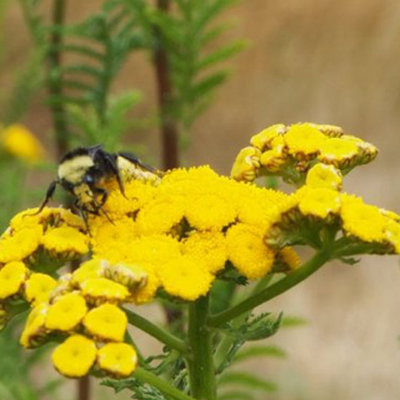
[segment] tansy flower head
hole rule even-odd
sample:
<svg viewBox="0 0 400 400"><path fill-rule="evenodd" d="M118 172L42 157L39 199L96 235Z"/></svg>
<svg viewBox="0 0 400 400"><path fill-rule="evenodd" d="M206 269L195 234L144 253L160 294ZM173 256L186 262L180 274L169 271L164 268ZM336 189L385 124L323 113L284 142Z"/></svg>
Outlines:
<svg viewBox="0 0 400 400"><path fill-rule="evenodd" d="M137 355L135 349L127 343L109 343L104 346L98 351L97 364L100 369L118 378L122 378L127 377L132 374L136 367L137 363Z"/></svg>
<svg viewBox="0 0 400 400"><path fill-rule="evenodd" d="M19 292L20 288L27 278L28 271L24 263L20 262L10 262L3 267L0 271L0 300L3 300Z"/></svg>
<svg viewBox="0 0 400 400"><path fill-rule="evenodd" d="M284 166L288 159L286 154L279 148L275 148L266 151L261 155L260 159L261 165L266 168L269 172L275 173L279 172L282 167L283 166Z"/></svg>
<svg viewBox="0 0 400 400"><path fill-rule="evenodd" d="M40 244L43 233L43 228L39 225L34 227L29 227L9 233L3 235L0 240L0 263L7 263L13 261L21 261L31 256L36 251Z"/></svg>
<svg viewBox="0 0 400 400"><path fill-rule="evenodd" d="M246 147L241 150L236 158L231 171L231 177L238 181L253 181L256 177L258 171L260 167L260 162L261 152L258 148L252 147Z"/></svg>
<svg viewBox="0 0 400 400"><path fill-rule="evenodd" d="M274 252L264 243L263 236L263 232L261 229L244 224L239 223L229 228L226 239L227 239L228 256L233 265L245 276L250 279L256 279L264 276L271 271L275 259Z"/></svg>
<svg viewBox="0 0 400 400"><path fill-rule="evenodd" d="M167 293L172 296L180 298L184 300L193 301L208 292L215 277L208 271L206 266L197 259L190 256L182 256L158 267L157 273L162 285Z"/></svg>
<svg viewBox="0 0 400 400"><path fill-rule="evenodd" d="M47 302L52 291L57 285L57 281L50 276L46 274L40 273L33 273L30 277L25 283L25 296L27 301L34 304L37 304L41 302Z"/></svg>
<svg viewBox="0 0 400 400"><path fill-rule="evenodd" d="M70 331L77 327L88 311L84 297L77 293L68 293L67 295L61 296L50 306L45 324L47 329L51 330Z"/></svg>
<svg viewBox="0 0 400 400"><path fill-rule="evenodd" d="M67 338L61 345L57 346L52 355L52 359L54 366L58 372L67 377L72 378L77 378L86 376L96 360L97 350L94 342L82 335L74 335Z"/></svg>
<svg viewBox="0 0 400 400"><path fill-rule="evenodd" d="M270 148L270 142L274 139L279 135L283 135L286 131L285 125L281 124L276 124L265 129L260 132L252 137L250 141L251 145L261 150L261 151L265 151L266 149Z"/></svg>
<svg viewBox="0 0 400 400"><path fill-rule="evenodd" d="M318 158L321 162L328 164L332 164L338 167L343 167L347 166L356 159L358 152L358 148L356 144L350 141L346 141L340 138L331 138L321 143L320 148L320 154Z"/></svg>
<svg viewBox="0 0 400 400"><path fill-rule="evenodd" d="M299 208L302 214L306 216L312 216L324 219L331 215L338 213L341 205L341 201L340 194L335 190L323 188L308 188L307 186L299 190L300 201L299 202Z"/></svg>
<svg viewBox="0 0 400 400"><path fill-rule="evenodd" d="M27 348L31 348L37 346L40 342L46 335L45 323L48 312L49 306L47 303L41 303L34 307L31 311L28 317L23 331L21 335L20 341L21 345Z"/></svg>
<svg viewBox="0 0 400 400"><path fill-rule="evenodd" d="M324 188L336 190L340 190L342 186L342 176L341 172L332 165L327 165L319 163L311 168L307 174L306 183L307 187L320 188Z"/></svg>
<svg viewBox="0 0 400 400"><path fill-rule="evenodd" d="M88 301L94 304L101 304L107 302L120 304L122 302L128 297L129 293L126 287L122 285L105 278L90 278L83 282L81 286L82 289L82 293Z"/></svg>
<svg viewBox="0 0 400 400"><path fill-rule="evenodd" d="M26 128L23 126L18 124L14 124L4 128L0 134L0 142L3 148L10 154L25 161L34 162L41 160L44 154L44 150L37 138Z"/></svg>
<svg viewBox="0 0 400 400"><path fill-rule="evenodd" d="M79 268L74 271L72 275L72 284L76 285L80 287L82 283L91 278L97 278L104 277L105 272L110 266L107 260L97 259L92 259L81 264Z"/></svg>
<svg viewBox="0 0 400 400"><path fill-rule="evenodd" d="M207 232L195 232L182 242L182 253L189 255L193 258L198 259L200 263L205 265L209 272L214 274L223 269L227 260L227 253L226 242L224 234L220 232L209 231Z"/></svg>
<svg viewBox="0 0 400 400"><path fill-rule="evenodd" d="M43 237L42 242L45 249L52 253L67 259L71 259L86 254L88 251L88 240L86 236L78 230L71 227L59 227L47 231Z"/></svg>
<svg viewBox="0 0 400 400"><path fill-rule="evenodd" d="M112 304L106 303L91 310L85 317L83 321L83 324L87 331L98 340L103 341L114 341L119 342L123 341L127 326L127 318L125 313L118 307Z"/></svg>
<svg viewBox="0 0 400 400"><path fill-rule="evenodd" d="M323 134L316 128L310 124L295 124L290 127L284 137L286 144L288 147L289 153L297 157L304 158L309 158L317 154L321 146L327 139L325 135Z"/></svg>
<svg viewBox="0 0 400 400"><path fill-rule="evenodd" d="M146 271L137 264L132 264L118 263L120 264L111 265L106 271L105 277L116 282L121 284L127 287L131 292L137 289L145 286L147 281L147 275Z"/></svg>

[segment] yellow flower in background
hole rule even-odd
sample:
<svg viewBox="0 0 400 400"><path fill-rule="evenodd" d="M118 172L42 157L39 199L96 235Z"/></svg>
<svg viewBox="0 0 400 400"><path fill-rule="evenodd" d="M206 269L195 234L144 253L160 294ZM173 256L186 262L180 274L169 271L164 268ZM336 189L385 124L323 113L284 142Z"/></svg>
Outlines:
<svg viewBox="0 0 400 400"><path fill-rule="evenodd" d="M137 355L135 349L131 345L124 343L109 343L102 347L98 352L97 359L97 363L100 369L118 378L122 378L127 377L133 373L137 364Z"/></svg>
<svg viewBox="0 0 400 400"><path fill-rule="evenodd" d="M69 331L77 327L87 313L88 309L84 297L77 293L70 293L63 296L61 296L50 306L46 320L45 325L47 329L52 330Z"/></svg>
<svg viewBox="0 0 400 400"><path fill-rule="evenodd" d="M166 292L172 296L181 298L189 301L193 301L203 295L207 294L215 277L207 270L207 266L198 259L185 255L187 256L182 256L162 265L157 268L157 274Z"/></svg>
<svg viewBox="0 0 400 400"><path fill-rule="evenodd" d="M41 302L45 302L49 300L49 296L52 291L57 285L57 281L49 275L41 273L33 273L25 283L25 296L27 301L36 305Z"/></svg>
<svg viewBox="0 0 400 400"><path fill-rule="evenodd" d="M22 285L25 281L28 274L28 270L23 262L10 262L3 267L0 271L0 301L18 293Z"/></svg>
<svg viewBox="0 0 400 400"><path fill-rule="evenodd" d="M342 186L342 176L341 172L332 165L317 164L311 168L307 174L306 180L306 184L308 187L319 188L324 188L336 190L341 190Z"/></svg>
<svg viewBox="0 0 400 400"><path fill-rule="evenodd" d="M38 162L44 157L45 152L40 142L32 132L22 125L18 124L14 124L0 130L0 144L9 154L28 162Z"/></svg>
<svg viewBox="0 0 400 400"><path fill-rule="evenodd" d="M250 279L256 279L264 276L271 271L275 258L274 252L264 242L263 235L264 231L260 229L244 224L239 223L230 228L227 233L228 256L233 265L245 276Z"/></svg>
<svg viewBox="0 0 400 400"><path fill-rule="evenodd" d="M106 303L89 311L89 312L85 317L83 321L83 325L90 334L98 340L103 341L114 341L119 342L123 341L127 326L127 316L120 308L112 304Z"/></svg>
<svg viewBox="0 0 400 400"><path fill-rule="evenodd" d="M82 335L73 335L66 339L61 345L57 346L52 355L52 360L55 368L64 376L72 378L77 378L86 376L96 360L97 350L94 342Z"/></svg>

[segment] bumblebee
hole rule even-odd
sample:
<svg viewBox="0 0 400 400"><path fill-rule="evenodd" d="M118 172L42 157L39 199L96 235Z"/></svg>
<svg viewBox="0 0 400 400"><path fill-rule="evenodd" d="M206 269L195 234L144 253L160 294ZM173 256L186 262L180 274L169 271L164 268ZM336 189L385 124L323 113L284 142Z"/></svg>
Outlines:
<svg viewBox="0 0 400 400"><path fill-rule="evenodd" d="M80 147L68 152L61 160L58 167L57 179L50 183L44 200L39 209L38 213L40 213L52 197L58 184L62 187L74 197L74 205L79 211L87 225L87 214L92 214L99 215L101 210L108 217L106 212L102 208L107 200L108 192L103 186L105 181L110 178L115 178L119 186L121 193L125 195L123 182L130 179L151 180L158 180L160 176L160 172L154 168L143 163L133 154L123 152L117 153L107 153L100 144L89 148Z"/></svg>

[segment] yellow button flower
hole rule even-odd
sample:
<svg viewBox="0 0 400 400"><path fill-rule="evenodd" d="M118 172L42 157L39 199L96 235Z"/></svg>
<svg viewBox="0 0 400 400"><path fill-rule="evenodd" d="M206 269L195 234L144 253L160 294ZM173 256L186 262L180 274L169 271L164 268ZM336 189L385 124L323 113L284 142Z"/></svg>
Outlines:
<svg viewBox="0 0 400 400"><path fill-rule="evenodd" d="M138 288L145 286L147 281L147 272L138 264L134 264L121 263L110 266L107 270L105 276L107 278L123 285L127 287L130 291L134 291Z"/></svg>
<svg viewBox="0 0 400 400"><path fill-rule="evenodd" d="M32 309L28 317L23 331L21 335L20 342L22 346L26 348L30 348L35 347L46 334L45 323L49 308L49 305L45 303L40 303Z"/></svg>
<svg viewBox="0 0 400 400"><path fill-rule="evenodd" d="M123 341L127 326L127 316L120 308L112 304L107 303L91 310L84 318L83 323L87 331L97 339L101 341L114 341L119 342Z"/></svg>
<svg viewBox="0 0 400 400"><path fill-rule="evenodd" d="M283 135L285 133L286 129L285 125L281 124L276 124L265 129L260 132L252 137L250 141L251 145L263 151L269 148L271 141L279 135Z"/></svg>
<svg viewBox="0 0 400 400"><path fill-rule="evenodd" d="M186 240L182 242L182 253L190 256L199 260L199 262L207 267L208 271L214 274L223 269L227 260L227 252L225 236L222 232L195 232L189 236Z"/></svg>
<svg viewBox="0 0 400 400"><path fill-rule="evenodd" d="M72 378L77 378L85 376L90 370L96 360L97 350L94 342L82 335L72 335L65 342L58 346L57 346L52 355L52 360L54 365L58 372L67 377Z"/></svg>
<svg viewBox="0 0 400 400"><path fill-rule="evenodd" d="M25 283L25 296L27 301L34 304L37 304L41 302L47 302L52 291L57 285L57 281L50 276L46 274L40 273L33 273L30 277Z"/></svg>
<svg viewBox="0 0 400 400"><path fill-rule="evenodd" d="M28 271L24 263L20 262L10 262L3 267L0 271L0 301L18 293L22 285L25 281L27 279Z"/></svg>
<svg viewBox="0 0 400 400"><path fill-rule="evenodd" d="M50 252L69 258L73 258L79 255L85 255L88 251L88 240L86 236L78 230L74 228L70 227L58 227L60 228L49 229L45 234L42 241L44 248Z"/></svg>
<svg viewBox="0 0 400 400"><path fill-rule="evenodd" d="M321 146L327 139L327 137L311 124L296 124L291 126L284 137L286 144L288 147L289 153L295 156L308 158L317 154Z"/></svg>
<svg viewBox="0 0 400 400"><path fill-rule="evenodd" d="M157 268L157 273L162 285L167 293L173 296L189 301L193 301L208 292L215 277L208 271L206 265L202 264L199 260L190 256L182 256L162 265Z"/></svg>
<svg viewBox="0 0 400 400"><path fill-rule="evenodd" d="M306 184L308 187L319 188L324 188L336 190L341 190L342 186L342 176L341 172L332 165L327 165L319 163L310 169L308 173L307 172Z"/></svg>
<svg viewBox="0 0 400 400"><path fill-rule="evenodd" d="M79 293L70 293L58 298L54 304L50 306L45 325L47 329L51 330L70 331L77 327L87 313L87 308L85 300Z"/></svg>
<svg viewBox="0 0 400 400"><path fill-rule="evenodd" d="M32 162L40 161L44 155L44 150L37 138L24 126L18 124L14 124L4 128L0 135L0 142L5 150L10 154L25 161Z"/></svg>
<svg viewBox="0 0 400 400"><path fill-rule="evenodd" d="M97 362L100 369L105 371L113 376L120 378L126 378L134 372L137 364L137 355L135 349L127 343L109 343L104 346L98 351Z"/></svg>
<svg viewBox="0 0 400 400"><path fill-rule="evenodd" d="M129 293L126 287L122 285L112 281L105 278L90 278L83 282L81 286L82 288L82 293L88 301L95 304L99 304L107 302L120 304L122 302L128 297Z"/></svg>
<svg viewBox="0 0 400 400"><path fill-rule="evenodd" d="M261 151L254 147L246 147L241 150L237 156L232 168L231 173L231 178L240 181L253 181L256 177L258 171L260 167L260 163Z"/></svg>
<svg viewBox="0 0 400 400"><path fill-rule="evenodd" d="M104 277L105 272L110 265L109 265L108 261L100 259L92 259L81 264L80 267L73 272L71 281L73 285L81 286L87 279Z"/></svg>
<svg viewBox="0 0 400 400"><path fill-rule="evenodd" d="M40 244L43 233L43 228L39 225L34 227L28 227L17 231L13 233L8 233L2 236L0 242L0 263L7 263L13 261L21 261L29 257L36 251Z"/></svg>
<svg viewBox="0 0 400 400"><path fill-rule="evenodd" d="M321 162L334 165L339 167L345 165L356 158L358 154L358 148L356 144L350 141L346 141L340 138L331 138L322 143L320 147L320 154L318 158Z"/></svg>
<svg viewBox="0 0 400 400"><path fill-rule="evenodd" d="M233 226L228 230L227 235L228 256L233 265L245 276L250 279L256 279L264 276L271 271L275 259L274 252L264 243L263 236L263 231L254 227L240 223Z"/></svg>
<svg viewBox="0 0 400 400"><path fill-rule="evenodd" d="M308 188L306 185L301 192L299 206L301 213L306 216L312 216L324 219L331 215L336 214L339 212L341 205L341 198L339 193L335 190L323 188Z"/></svg>

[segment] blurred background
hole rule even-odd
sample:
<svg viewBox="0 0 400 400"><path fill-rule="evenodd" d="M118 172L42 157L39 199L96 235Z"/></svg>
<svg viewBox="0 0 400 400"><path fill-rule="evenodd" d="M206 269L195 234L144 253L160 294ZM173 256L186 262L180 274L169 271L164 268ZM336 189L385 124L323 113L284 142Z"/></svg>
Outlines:
<svg viewBox="0 0 400 400"><path fill-rule="evenodd" d="M247 145L250 136L267 126L277 123L313 122L340 125L347 132L375 144L381 150L378 158L371 164L355 170L345 180L345 191L363 196L366 202L400 212L400 149L400 2L391 0L243 0L219 17L232 24L220 40L246 39L248 47L228 62L231 73L229 80L216 92L213 104L193 125L188 146L183 155L183 165L209 164L220 173L227 174L239 149ZM248 368L279 383L280 390L267 398L274 400L337 400L392 400L400 397L400 361L399 334L400 274L397 257L369 256L354 266L332 263L298 287L268 305L268 311L281 311L304 318L310 323L295 329L283 330L268 341L283 347L288 355L287 359L248 363ZM17 1L8 1L2 6L0 76L0 115L5 109L19 68L28 62L32 41ZM128 59L111 89L116 92L127 87L142 92L142 100L134 110L134 118L145 118L156 109L157 101L154 71L146 55L139 52ZM20 121L38 136L44 147L49 161L57 161L52 129L51 116L45 100L45 90L37 89ZM150 124L139 125L125 136L127 142L138 147L155 165L161 165L161 147L158 127ZM79 21L99 9L101 2L70 0L68 4L67 22ZM24 178L26 185L35 187L42 194L55 172L55 165L53 170L29 172ZM41 195L36 193L35 201L28 195L21 206L38 204ZM110 399L114 394L103 388L94 398ZM69 400L72 396L68 390L60 390L54 398ZM145 349L156 345L144 336L137 340ZM145 313L153 312L156 320L162 321L162 316L156 307L150 307ZM34 380L43 381L43 367L34 372ZM47 13L50 2L44 2L43 13ZM34 81L36 77L28 75L23 78ZM122 394L117 398L128 398Z"/></svg>

